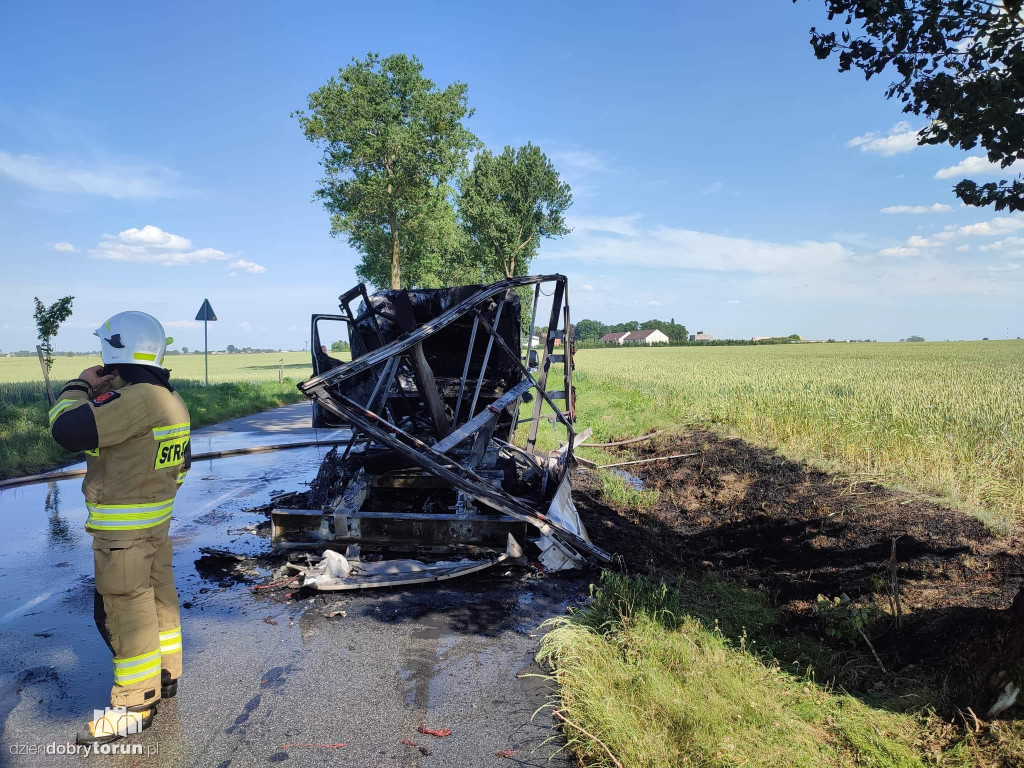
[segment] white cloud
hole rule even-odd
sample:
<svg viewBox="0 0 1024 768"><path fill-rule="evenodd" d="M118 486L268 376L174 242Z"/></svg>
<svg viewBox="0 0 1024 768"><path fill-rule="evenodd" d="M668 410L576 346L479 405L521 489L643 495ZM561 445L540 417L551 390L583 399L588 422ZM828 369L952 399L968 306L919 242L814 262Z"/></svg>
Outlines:
<svg viewBox="0 0 1024 768"><path fill-rule="evenodd" d="M739 305L743 302L737 299L728 299L730 300L726 300L722 303L729 305Z"/></svg>
<svg viewBox="0 0 1024 768"><path fill-rule="evenodd" d="M262 265L249 261L243 258L240 258L228 264L230 269L240 269L253 274L262 274L266 272L266 267Z"/></svg>
<svg viewBox="0 0 1024 768"><path fill-rule="evenodd" d="M971 251L971 245L962 242L957 244L958 240L977 237L997 237L1011 234L1024 229L1024 215L1014 215L993 218L989 220L961 226L947 225L941 230L929 235L911 235L902 245L883 248L876 253L880 257L906 257L919 255L923 249L931 249L928 258L947 256L951 257L953 253L965 253ZM1024 255L1024 237L1009 237L980 245L979 249L984 252L995 251L1007 251L1007 256L1015 256L1019 253Z"/></svg>
<svg viewBox="0 0 1024 768"><path fill-rule="evenodd" d="M871 132L850 139L847 143L847 147L859 147L862 152L876 154L887 157L911 151L918 146L917 140L918 130L911 127L909 123L902 121L892 127L886 136L876 132Z"/></svg>
<svg viewBox="0 0 1024 768"><path fill-rule="evenodd" d="M986 222L981 222L960 227L957 231L960 235L971 236L996 236L1013 232L1024 229L1024 216L1014 216L1010 217L999 217Z"/></svg>
<svg viewBox="0 0 1024 768"><path fill-rule="evenodd" d="M841 263L850 253L838 242L803 241L791 243L777 243L661 226L651 229L641 229L635 225L640 215L630 215L597 219L576 219L574 234L567 239L565 248L549 249L543 258L574 258L582 261L607 263L627 268L631 265L714 271L746 271L764 273L798 271L805 268L820 268Z"/></svg>
<svg viewBox="0 0 1024 768"><path fill-rule="evenodd" d="M548 153L557 170L561 166L583 171L601 171L607 168L606 162L594 152L583 150L567 150Z"/></svg>
<svg viewBox="0 0 1024 768"><path fill-rule="evenodd" d="M581 286L581 291L591 292L595 290L594 286L590 284L585 284Z"/></svg>
<svg viewBox="0 0 1024 768"><path fill-rule="evenodd" d="M944 242L952 237L952 233L947 233L943 232L929 237L915 235L908 238L905 244L911 248L933 248L941 246Z"/></svg>
<svg viewBox="0 0 1024 768"><path fill-rule="evenodd" d="M703 189L700 193L703 196L718 193L724 190L725 186L721 181L716 181L711 184Z"/></svg>
<svg viewBox="0 0 1024 768"><path fill-rule="evenodd" d="M653 299L647 302L648 306L662 306L662 302Z"/></svg>
<svg viewBox="0 0 1024 768"><path fill-rule="evenodd" d="M885 207L880 210L881 214L921 214L945 212L952 211L952 206L945 204L935 203L929 206L921 205L898 205Z"/></svg>
<svg viewBox="0 0 1024 768"><path fill-rule="evenodd" d="M97 246L89 251L90 255L97 259L158 264L166 266L185 266L193 264L227 260L228 256L225 252L212 248L193 249L191 240L185 237L167 232L153 225L146 225L140 229L130 228L122 231L116 235L104 234Z"/></svg>
<svg viewBox="0 0 1024 768"><path fill-rule="evenodd" d="M239 328L246 331L252 331L252 325L248 322L241 322L237 324L238 329Z"/></svg>
<svg viewBox="0 0 1024 768"><path fill-rule="evenodd" d="M162 323L165 328L173 328L184 329L197 328L202 325L199 321L191 320L178 320L174 321L164 321Z"/></svg>
<svg viewBox="0 0 1024 768"><path fill-rule="evenodd" d="M1005 251L1024 252L1024 238L1020 237L1009 237L979 246L981 251Z"/></svg>
<svg viewBox="0 0 1024 768"><path fill-rule="evenodd" d="M637 236L639 232L635 225L642 215L637 213L623 216L611 217L582 217L570 216L566 217L567 224L574 233L584 233L595 232L610 233L625 236Z"/></svg>
<svg viewBox="0 0 1024 768"><path fill-rule="evenodd" d="M1003 265L991 265L986 267L986 270L990 272L1005 272L1019 270L1023 265L1014 263Z"/></svg>
<svg viewBox="0 0 1024 768"><path fill-rule="evenodd" d="M1019 160L1005 168L1001 168L998 163L989 162L984 156L968 156L958 164L938 170L934 175L934 179L947 179L968 176L1006 177L1008 175L1024 172L1024 161Z"/></svg>
<svg viewBox="0 0 1024 768"><path fill-rule="evenodd" d="M26 185L42 191L65 194L88 194L120 199L150 199L176 196L174 182L176 174L168 169L156 166L112 164L102 164L89 168L64 164L29 154L14 155L0 150L0 174Z"/></svg>
<svg viewBox="0 0 1024 768"><path fill-rule="evenodd" d="M77 252L78 250L72 243L66 242L58 242L53 245L53 250L60 252Z"/></svg>
<svg viewBox="0 0 1024 768"><path fill-rule="evenodd" d="M877 252L877 255L884 257L897 257L902 258L904 257L915 256L919 254L919 250L914 247L897 246L882 249Z"/></svg>

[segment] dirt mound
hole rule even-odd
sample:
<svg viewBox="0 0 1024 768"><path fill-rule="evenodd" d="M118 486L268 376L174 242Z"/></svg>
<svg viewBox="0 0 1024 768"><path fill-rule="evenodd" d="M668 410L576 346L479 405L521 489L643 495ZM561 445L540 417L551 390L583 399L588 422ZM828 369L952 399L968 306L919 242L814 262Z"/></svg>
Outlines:
<svg viewBox="0 0 1024 768"><path fill-rule="evenodd" d="M862 483L816 470L740 440L699 431L631 446L630 458L689 453L697 456L628 467L647 489L659 491L658 505L646 512L609 510L601 501L600 486L592 472L579 472L577 503L592 538L601 546L623 555L630 568L652 571L710 570L765 591L794 625L811 625L816 596L847 594L855 600L875 600L879 605L888 606L885 584L894 540L898 584L904 622L902 629L883 632L877 645L895 669L909 664L952 665L972 680L969 686L991 688L1007 639L1009 608L1024 579L1024 540L1019 536L997 537L976 518L873 483Z"/></svg>

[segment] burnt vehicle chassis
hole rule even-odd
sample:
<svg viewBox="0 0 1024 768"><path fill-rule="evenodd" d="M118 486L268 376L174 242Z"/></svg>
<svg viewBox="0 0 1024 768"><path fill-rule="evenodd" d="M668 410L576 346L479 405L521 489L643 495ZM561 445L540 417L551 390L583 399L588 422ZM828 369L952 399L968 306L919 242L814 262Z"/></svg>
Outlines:
<svg viewBox="0 0 1024 768"><path fill-rule="evenodd" d="M369 295L363 283L339 297L342 316L313 315L312 324L314 377L298 386L313 402L315 427L350 426L353 436L340 454L336 448L326 457L309 494L308 509L273 508L271 537L277 549L310 548L332 543L348 544L350 557L359 552L477 555L522 555L521 544L531 538L541 550L537 558L550 571L579 565L587 554L607 563L609 555L590 541L572 503L570 476L574 445L586 438L576 434L567 279L558 274L507 279L490 285L442 289L388 290ZM318 322L326 319L346 322L353 360L344 363L329 356L320 344ZM533 350L533 333L542 290L552 301L544 350ZM537 450L542 421L564 430L565 438L554 452ZM532 309L525 356L522 349L520 293L532 288ZM529 424L524 446L514 445L518 426ZM553 364L563 367L555 389L548 388Z"/></svg>

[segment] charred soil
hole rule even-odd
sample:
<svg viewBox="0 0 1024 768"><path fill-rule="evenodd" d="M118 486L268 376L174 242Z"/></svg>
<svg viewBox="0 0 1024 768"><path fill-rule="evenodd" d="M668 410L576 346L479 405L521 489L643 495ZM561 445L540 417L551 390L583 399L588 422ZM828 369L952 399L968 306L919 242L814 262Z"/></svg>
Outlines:
<svg viewBox="0 0 1024 768"><path fill-rule="evenodd" d="M664 576L710 572L761 590L780 610L786 632L821 634L815 615L816 597L845 595L880 606L883 618L872 630L874 643L890 671L914 668L938 675L956 700L976 702L987 700L1021 658L1024 599L1011 608L1024 579L1024 541L1019 533L997 537L977 518L890 488L823 472L769 450L703 430L633 445L623 459L694 453L694 457L627 466L646 489L658 492L656 504L644 510L610 508L602 498L601 483L594 471L578 471L575 500L594 543L622 556L629 569ZM902 618L900 628L893 619L892 551Z"/></svg>

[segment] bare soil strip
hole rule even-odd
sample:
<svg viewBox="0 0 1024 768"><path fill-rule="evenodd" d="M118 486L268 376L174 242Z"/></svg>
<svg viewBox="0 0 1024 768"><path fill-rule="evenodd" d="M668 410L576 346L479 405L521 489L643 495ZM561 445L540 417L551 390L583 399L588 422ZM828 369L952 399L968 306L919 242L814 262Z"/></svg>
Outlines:
<svg viewBox="0 0 1024 768"><path fill-rule="evenodd" d="M1024 614L1024 602L1009 611L1024 579L1024 541L1019 532L1000 538L974 517L874 483L857 483L787 459L773 451L702 430L680 435L668 435L632 448L624 457L641 458L669 454L698 453L695 457L636 465L632 474L648 489L659 491L658 505L647 511L609 509L601 499L600 483L591 471L579 471L577 503L592 539L600 546L622 555L629 570L669 575L710 571L762 590L781 610L787 624L782 630L819 633L813 611L818 594L833 597L845 593L855 600L872 600L889 611L885 585L894 538L903 627L879 627L874 642L890 671L915 666L940 674L972 701L986 698L1006 679L999 676L1020 657L1020 620Z"/></svg>

